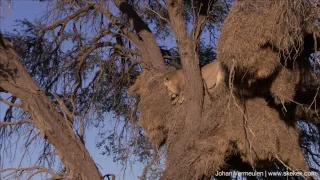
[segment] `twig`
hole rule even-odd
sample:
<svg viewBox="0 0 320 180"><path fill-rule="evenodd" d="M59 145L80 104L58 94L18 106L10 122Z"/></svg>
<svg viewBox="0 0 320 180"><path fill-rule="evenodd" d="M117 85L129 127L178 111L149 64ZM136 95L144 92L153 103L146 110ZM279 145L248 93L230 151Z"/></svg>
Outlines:
<svg viewBox="0 0 320 180"><path fill-rule="evenodd" d="M316 102L319 91L319 87L318 86L317 91L311 104L310 105L307 110L311 110L310 109L314 103L316 107Z"/></svg>
<svg viewBox="0 0 320 180"><path fill-rule="evenodd" d="M160 18L161 19L162 19L168 23L169 24L170 24L169 20L166 18L165 18L162 16L157 12L153 10L148 7L145 8L159 16Z"/></svg>
<svg viewBox="0 0 320 180"><path fill-rule="evenodd" d="M286 168L293 172L305 172L301 170L295 170L285 164L278 156L279 155L275 155L276 159ZM306 179L308 179L306 177L302 175L303 178Z"/></svg>
<svg viewBox="0 0 320 180"><path fill-rule="evenodd" d="M251 155L252 146L251 142L249 138L248 127L253 136L255 136L251 129L248 125L248 119L245 112L237 102L235 95L233 93L234 89L233 88L233 84L235 73L235 63L233 60L233 64L229 75L229 81L230 95L232 98L234 102L234 105L239 109L243 116L243 124L246 138L249 144L249 152Z"/></svg>

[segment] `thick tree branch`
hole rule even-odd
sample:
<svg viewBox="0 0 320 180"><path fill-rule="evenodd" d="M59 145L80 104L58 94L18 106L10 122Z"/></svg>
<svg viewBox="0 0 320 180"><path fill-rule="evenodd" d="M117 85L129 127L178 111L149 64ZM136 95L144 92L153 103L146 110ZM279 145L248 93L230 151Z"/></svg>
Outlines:
<svg viewBox="0 0 320 180"><path fill-rule="evenodd" d="M39 129L41 136L48 140L55 148L62 162L71 173L71 178L78 179L100 179L102 176L95 165L95 164L86 148L82 143L79 138L76 137L73 131L67 128L68 124L63 119L62 115L57 112L54 104L46 95L28 73L20 61L19 57L11 47L6 49L2 46L0 46L0 58L0 70L6 72L7 76L0 76L0 83L2 88L21 100L23 109L28 113L35 123L36 127Z"/></svg>
<svg viewBox="0 0 320 180"><path fill-rule="evenodd" d="M166 169L175 168L173 167L177 165L175 161L179 161L184 158L183 152L187 151L194 146L194 142L196 141L199 134L198 128L201 124L202 115L203 95L203 86L199 64L199 61L196 44L193 38L188 35L187 26L185 23L184 14L184 0L166 0L166 6L167 4L171 25L173 30L176 38L184 74L186 84L184 92L183 91L186 101L186 116L184 126L177 136L184 137L178 139L170 149L173 151L168 152L168 159L172 160L166 164ZM165 171L162 179L170 179L169 171ZM181 147L186 148L181 150Z"/></svg>
<svg viewBox="0 0 320 180"><path fill-rule="evenodd" d="M176 39L178 44L189 39L187 30L187 26L185 23L184 16L183 18L184 10L183 12L184 7L183 7L184 5L182 0L167 0L166 2L168 9L170 20L175 36Z"/></svg>
<svg viewBox="0 0 320 180"><path fill-rule="evenodd" d="M187 111L187 116L186 122L190 128L196 126L195 122L198 122L201 118L203 99L203 87L202 80L200 72L199 63L199 59L198 57L196 44L192 37L188 37L187 27L184 20L183 1L181 0L167 0L166 2L168 9L169 14L172 27L176 38L179 51L184 72L186 79L186 90L187 108L193 111Z"/></svg>
<svg viewBox="0 0 320 180"><path fill-rule="evenodd" d="M156 69L161 69L165 68L165 66L160 49L160 47L158 46L156 38L147 25L140 17L136 12L132 6L125 1L123 0L116 0L115 3L122 13L126 14L129 22L139 36L142 40L143 49L141 49L144 53L143 52L142 58L146 63L152 66ZM125 35L128 31L129 30L122 28L122 31Z"/></svg>

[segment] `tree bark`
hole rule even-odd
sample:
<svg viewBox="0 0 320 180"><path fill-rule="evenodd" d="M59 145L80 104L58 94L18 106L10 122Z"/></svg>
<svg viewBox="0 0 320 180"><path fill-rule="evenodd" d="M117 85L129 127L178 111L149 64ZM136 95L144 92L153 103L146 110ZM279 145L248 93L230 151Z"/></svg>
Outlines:
<svg viewBox="0 0 320 180"><path fill-rule="evenodd" d="M165 66L161 52L158 44L156 38L148 26L140 17L136 12L132 6L125 1L123 0L116 0L115 2L117 6L121 12L127 15L128 19L128 21L135 31L138 34L142 41L140 41L142 45L141 50L145 53L142 53L143 60L144 60L147 65L151 66L155 69L161 70L160 69L165 69Z"/></svg>
<svg viewBox="0 0 320 180"><path fill-rule="evenodd" d="M168 10L172 27L176 38L182 63L184 72L186 79L186 95L187 111L186 122L189 127L196 130L195 125L197 125L201 119L202 106L203 102L203 86L199 64L198 52L196 46L197 42L193 38L191 34L189 37L183 15L183 5L182 1L167 0Z"/></svg>
<svg viewBox="0 0 320 180"><path fill-rule="evenodd" d="M183 1L167 0L166 2L168 9L171 25L175 35L184 72L186 85L184 93L186 106L186 116L183 129L177 133L172 138L173 143L167 149L167 155L166 168L161 179L164 180L175 178L180 179L192 178L192 175L188 175L189 172L182 174L183 171L176 173L177 167L183 167L185 162L184 160L185 156L184 152L190 151L194 147L194 143L198 135L198 128L201 123L203 99L203 86L199 64L199 61L197 49L197 42L192 35L188 35L187 27L183 15ZM204 176L203 179L207 179Z"/></svg>
<svg viewBox="0 0 320 180"><path fill-rule="evenodd" d="M0 33L0 88L4 89L21 100L24 111L29 113L29 114L39 131L41 136L49 141L55 148L62 162L70 172L69 178L75 179L92 180L101 179L101 175L85 146L75 135L61 115L55 110L56 108L52 101L48 98L26 70L20 61L19 57L11 47L6 46L7 42Z"/></svg>

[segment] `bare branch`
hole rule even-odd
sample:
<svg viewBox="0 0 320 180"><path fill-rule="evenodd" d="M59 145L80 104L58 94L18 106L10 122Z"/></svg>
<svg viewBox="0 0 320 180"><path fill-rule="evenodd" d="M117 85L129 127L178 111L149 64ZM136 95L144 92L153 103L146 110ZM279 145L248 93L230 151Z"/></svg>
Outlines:
<svg viewBox="0 0 320 180"><path fill-rule="evenodd" d="M9 168L0 170L0 174L1 173L8 171L16 171L14 172L9 174L9 175L14 173L18 171L31 171L40 170L37 172L42 173L47 173L51 175L55 178L61 178L61 176L52 171L51 170L41 166L33 166L35 167L19 168Z"/></svg>
<svg viewBox="0 0 320 180"><path fill-rule="evenodd" d="M18 122L0 122L0 125L4 126L7 125L16 125L30 123L30 124L34 124L35 122L31 120L22 120Z"/></svg>
<svg viewBox="0 0 320 180"><path fill-rule="evenodd" d="M1 97L0 96L0 101L1 101L9 106L17 107L21 107L22 105L23 104L18 104L10 102L6 100Z"/></svg>
<svg viewBox="0 0 320 180"><path fill-rule="evenodd" d="M144 52L143 56L145 57L141 58L149 65L156 69L161 69L165 68L165 66L161 52L156 39L154 35L148 26L141 18L137 13L133 7L125 1L123 0L116 0L115 3L121 12L127 15L128 21L142 40L138 41L142 43L143 43L143 49L142 49ZM121 30L124 34L128 33L128 29L121 28Z"/></svg>
<svg viewBox="0 0 320 180"><path fill-rule="evenodd" d="M276 156L275 156L278 161L287 169L288 169L293 172L303 172L305 171L299 170L297 170L290 167L283 162L278 156L277 154ZM304 176L301 176L305 179L308 179Z"/></svg>
<svg viewBox="0 0 320 180"><path fill-rule="evenodd" d="M115 49L119 49L119 50L123 51L136 55L141 56L141 52L139 50L135 50L133 49L127 48L118 44L110 42L100 42L102 43L98 43L94 46L97 48L111 46L115 48Z"/></svg>
<svg viewBox="0 0 320 180"><path fill-rule="evenodd" d="M206 24L208 18L212 13L213 10L214 12L214 7L218 6L222 6L217 1L213 0L209 0L204 2L208 4L205 6L204 7L202 3L200 6L200 8L198 13L197 16L194 15L195 20L194 21L193 28L191 32L191 34L194 41L195 39L195 43L198 43L200 39L202 32ZM203 14L200 13L203 12L207 12ZM205 9L202 9L203 8Z"/></svg>
<svg viewBox="0 0 320 180"><path fill-rule="evenodd" d="M194 41L194 43L198 43L200 39L201 35L202 32L205 26L207 17L205 16L199 16L198 20L195 21L191 34Z"/></svg>
<svg viewBox="0 0 320 180"><path fill-rule="evenodd" d="M91 5L81 8L75 12L75 13L69 16L68 16L61 20L56 22L53 24L44 28L43 31L50 30L57 28L58 26L62 26L66 24L69 21L75 18L81 14L87 12L92 9L93 9L93 5Z"/></svg>
<svg viewBox="0 0 320 180"><path fill-rule="evenodd" d="M155 14L161 19L165 21L169 24L170 24L170 21L166 18L162 16L162 15L155 11L147 7L146 7L148 10Z"/></svg>

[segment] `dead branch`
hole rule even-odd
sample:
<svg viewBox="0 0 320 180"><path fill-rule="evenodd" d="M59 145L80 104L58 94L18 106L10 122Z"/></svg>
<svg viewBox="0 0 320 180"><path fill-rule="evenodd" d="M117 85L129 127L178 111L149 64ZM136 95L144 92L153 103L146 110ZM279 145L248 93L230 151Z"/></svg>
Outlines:
<svg viewBox="0 0 320 180"><path fill-rule="evenodd" d="M43 36L45 31L50 30L52 30L60 26L62 26L66 24L71 20L75 18L83 13L87 12L92 9L93 9L93 5L89 5L89 6L81 8L78 10L73 14L66 17L59 21L58 21L51 25L44 28L43 30L43 34L40 36Z"/></svg>
<svg viewBox="0 0 320 180"><path fill-rule="evenodd" d="M75 96L79 88L81 87L82 83L82 74L81 76L82 69L88 56L95 50L102 47L110 45L111 44L108 44L98 43L102 37L104 37L107 32L109 32L109 30L103 29L101 29L95 37L89 42L87 47L82 47L80 51L78 53L76 57L76 61L75 64L77 67L77 73L76 82L77 84L71 96L71 103L75 102L74 101ZM75 109L73 106L73 111L75 111Z"/></svg>
<svg viewBox="0 0 320 180"><path fill-rule="evenodd" d="M35 124L35 122L31 120L22 120L18 122L0 122L0 125L4 126L9 125L17 125L29 123L31 124Z"/></svg>
<svg viewBox="0 0 320 180"><path fill-rule="evenodd" d="M208 12L204 15L201 15L200 12L202 11L203 5L201 5L197 16L198 18L194 20L193 27L191 34L193 38L195 43L198 43L200 39L202 32L206 24L206 21L213 10L213 8L209 8L215 6L212 4L217 3L212 0L209 0L207 3L206 1L204 2L209 4L208 5L204 7L207 7L207 9L203 9ZM195 15L194 18L196 18Z"/></svg>
<svg viewBox="0 0 320 180"><path fill-rule="evenodd" d="M170 24L170 21L166 18L164 17L159 13L154 10L150 9L151 8L146 7L146 9L157 15L159 18L165 21L169 24Z"/></svg>
<svg viewBox="0 0 320 180"><path fill-rule="evenodd" d="M293 172L304 172L301 170L297 170L290 167L283 162L278 156L277 154L276 156L275 156L278 161L285 167L289 170ZM308 179L304 176L301 176L305 179Z"/></svg>
<svg viewBox="0 0 320 180"><path fill-rule="evenodd" d="M198 43L200 39L201 35L202 32L205 26L207 17L205 16L199 16L198 20L195 21L193 27L193 29L191 33L195 43Z"/></svg>
<svg viewBox="0 0 320 180"><path fill-rule="evenodd" d="M16 107L20 107L23 105L19 104L13 103L6 100L1 97L0 96L0 101L1 101L9 106Z"/></svg>
<svg viewBox="0 0 320 180"><path fill-rule="evenodd" d="M51 170L41 166L33 166L35 167L19 168L9 168L0 170L0 174L1 173L8 171L15 171L10 173L9 174L5 176L8 177L19 171L23 172L24 171L33 171L38 170L38 173L47 173L51 175L55 178L61 178L61 176L52 171Z"/></svg>
<svg viewBox="0 0 320 180"><path fill-rule="evenodd" d="M118 44L110 42L100 42L102 43L98 43L95 45L98 49L98 47L105 47L110 46L115 48L116 49L120 49L118 50L124 51L128 53L130 53L136 55L141 56L141 52L139 50L135 50L133 49L127 48Z"/></svg>

